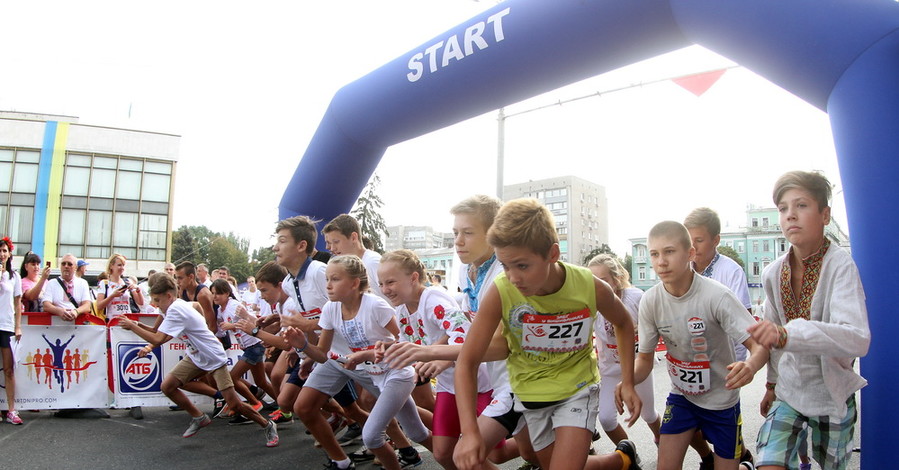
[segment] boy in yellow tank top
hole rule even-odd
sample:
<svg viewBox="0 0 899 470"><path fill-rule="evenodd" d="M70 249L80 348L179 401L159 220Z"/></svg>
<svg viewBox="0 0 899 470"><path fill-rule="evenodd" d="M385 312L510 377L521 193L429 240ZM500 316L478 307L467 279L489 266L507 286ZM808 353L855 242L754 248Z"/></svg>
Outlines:
<svg viewBox="0 0 899 470"><path fill-rule="evenodd" d="M624 306L606 283L595 278L589 270L560 262L560 250L554 222L548 209L532 198L507 202L500 210L487 236L504 270L489 288L458 359L455 379L462 435L455 452L455 463L461 470L481 468L488 450L483 446L476 419L476 373L479 362L506 358L517 409L524 413L541 467L547 470L580 468L606 470L639 470L633 442L623 440L612 454L587 457L596 422L599 380L592 338L593 323L598 310L614 325L621 352L622 378L618 401L626 404L631 414L628 424L634 424L642 406L633 388L634 325ZM495 333L502 320L502 336Z"/></svg>

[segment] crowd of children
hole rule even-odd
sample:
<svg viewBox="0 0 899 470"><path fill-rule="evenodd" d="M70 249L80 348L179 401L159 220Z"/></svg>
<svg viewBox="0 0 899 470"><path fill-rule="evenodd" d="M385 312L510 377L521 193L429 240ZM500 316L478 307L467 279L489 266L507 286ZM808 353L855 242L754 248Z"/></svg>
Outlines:
<svg viewBox="0 0 899 470"><path fill-rule="evenodd" d="M299 419L327 456L326 469L347 469L370 459L391 470L416 466L423 461L412 442L425 446L445 469L489 469L520 456L526 469L640 469L640 457L617 415L627 413L628 427L642 417L656 439L659 470L680 469L691 445L702 457L701 469L797 469L807 436L812 436L811 457L826 469L846 469L857 419L856 392L867 383L855 371L856 359L866 354L870 339L863 291L857 269L847 252L828 240L830 184L821 174L797 171L784 174L776 183L772 197L780 213L780 225L792 248L764 271L765 315L759 322L750 314L745 274L729 259L717 253L721 226L713 210L693 210L684 222L661 221L648 232L649 257L660 282L645 293L630 285L627 270L611 255L598 255L582 267L564 261L550 210L532 198L501 202L485 195L467 198L451 209L456 253L462 262L456 294L436 285L415 252L400 249L382 256L364 246L358 221L343 213L320 230L330 254L317 252L318 222L302 215L283 220L276 225L275 259L257 271L250 294L239 298L224 278L206 283L205 268L186 262L150 277L146 299L123 274L125 259L111 258L97 307L148 342L141 355L176 337L187 344L187 356L163 379L163 392L192 418L183 436L190 437L212 422L181 390L216 397L214 415L232 415L232 423L256 422L264 430L266 446L279 445L278 427ZM20 336L20 301L33 300L32 287L46 282L46 272L39 276L40 260L19 275L9 265L12 244L5 238L0 244L0 349L7 372L10 338ZM766 418L754 447L744 444L740 390L767 365L767 383L760 411ZM661 416L655 409L652 376L659 339L667 346L662 361L672 384ZM154 326L127 319L131 302L150 303L161 313ZM222 339L234 336L244 354L228 373ZM597 437L597 422L617 447L613 453L595 456L591 444ZM265 394L277 408L267 416L261 413ZM8 402L13 404L14 380L6 373ZM241 377L249 370L256 385L251 390ZM352 453L343 448L360 440L364 447ZM22 423L12 407L6 419Z"/></svg>

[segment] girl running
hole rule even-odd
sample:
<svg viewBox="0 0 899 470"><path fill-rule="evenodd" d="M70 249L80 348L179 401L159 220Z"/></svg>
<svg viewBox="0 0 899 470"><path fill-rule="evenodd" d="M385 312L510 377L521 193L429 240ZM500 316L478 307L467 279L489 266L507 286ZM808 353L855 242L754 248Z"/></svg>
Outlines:
<svg viewBox="0 0 899 470"><path fill-rule="evenodd" d="M594 325L601 383L599 399L599 422L604 431L615 444L629 438L627 433L619 423L614 399L615 387L621 380L621 369L614 326L607 320L599 316ZM609 285L625 306L633 321L636 329L640 300L643 295L643 291L630 285L628 273L615 257L608 254L601 254L594 257L586 265L595 276ZM659 441L660 417L652 405L654 401L654 391L652 375L634 388L644 405L640 415L653 433L657 445Z"/></svg>
<svg viewBox="0 0 899 470"><path fill-rule="evenodd" d="M6 413L8 422L15 425L24 424L15 409L15 387L14 362L10 340L14 335L17 341L21 339L21 305L22 287L21 278L12 268L11 259L14 246L8 237L3 237L0 241L0 352L4 373L8 412Z"/></svg>
<svg viewBox="0 0 899 470"><path fill-rule="evenodd" d="M363 428L363 442L388 470L400 470L400 463L391 446L383 438L389 422L396 417L406 434L415 441L431 448L431 435L421 420L411 394L414 387L414 371L411 366L392 368L374 362L376 347L381 343L388 345L396 341L399 329L393 308L383 299L373 294L364 293L369 289L366 269L361 259L354 255L343 255L330 259L326 271L328 302L323 306L319 324L322 329L317 346L309 343L302 331L291 328L286 332L289 343L300 352L304 352L319 364L311 373L300 393L295 410L330 458L327 468L346 469L351 465L320 410L331 396L336 394L351 378L378 398ZM415 450L410 447L400 452Z"/></svg>
<svg viewBox="0 0 899 470"><path fill-rule="evenodd" d="M113 254L108 261L106 269L107 279L102 281L98 284L97 303L97 310L101 311L105 309L107 321L117 316L132 313L131 302L133 297L136 306L143 305L144 301L143 294L137 286L137 280L133 278L124 276L126 257L120 254Z"/></svg>
<svg viewBox="0 0 899 470"><path fill-rule="evenodd" d="M232 288L225 279L216 279L211 285L214 307L217 313L218 329L217 336L222 337L232 330L243 352L238 361L230 371L230 376L236 387L236 391L247 398L251 406L258 411L262 408L262 403L257 397L253 395L243 382L242 378L245 372L251 371L255 384L277 401L277 392L269 382L266 376L264 362L265 348L260 339L237 328L236 324L238 320L238 310L247 311L235 297ZM228 424L239 424L250 423L249 419L237 414ZM246 394L242 393L245 388Z"/></svg>
<svg viewBox="0 0 899 470"><path fill-rule="evenodd" d="M378 272L382 292L395 307L400 329L401 342L390 347L388 359L391 366L415 363L417 390L431 394L431 379L437 377L437 393L432 426L435 459L447 470L455 469L453 462L453 451L461 433L453 385L454 363L471 323L456 302L442 286L425 287L422 281L426 279L424 266L416 254L409 250L398 250L386 254L382 257ZM482 365L479 375L478 411L483 410L492 400L492 390L486 370Z"/></svg>

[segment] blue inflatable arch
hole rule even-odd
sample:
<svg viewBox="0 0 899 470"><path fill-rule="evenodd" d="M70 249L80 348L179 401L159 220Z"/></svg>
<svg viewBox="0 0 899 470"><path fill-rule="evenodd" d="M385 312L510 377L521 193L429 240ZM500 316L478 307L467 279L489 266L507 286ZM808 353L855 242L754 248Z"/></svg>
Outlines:
<svg viewBox="0 0 899 470"><path fill-rule="evenodd" d="M895 360L890 342L899 336L899 319L892 313L899 288L899 271L892 265L898 251L892 239L899 230L899 183L899 3L891 0L525 0L508 0L419 46L337 92L283 196L279 209L281 217L305 214L326 220L349 210L389 146L583 79L696 43L737 62L830 114L856 259L866 288L871 329L874 333L870 354L864 360L863 373L871 384L862 393L863 468L892 468L899 410L891 398ZM343 168L341 185L334 185L330 168Z"/></svg>

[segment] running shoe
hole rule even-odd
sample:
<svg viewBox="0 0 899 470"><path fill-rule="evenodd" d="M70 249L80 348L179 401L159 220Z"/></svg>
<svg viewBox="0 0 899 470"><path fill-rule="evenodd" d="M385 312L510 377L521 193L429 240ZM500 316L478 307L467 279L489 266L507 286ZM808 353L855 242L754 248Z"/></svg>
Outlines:
<svg viewBox="0 0 899 470"><path fill-rule="evenodd" d="M800 463L800 470L812 470L812 466L810 462L808 463Z"/></svg>
<svg viewBox="0 0 899 470"><path fill-rule="evenodd" d="M630 440L625 439L620 441L616 447L616 451L620 451L629 457L631 463L627 470L641 470L639 463L640 461L634 443Z"/></svg>
<svg viewBox="0 0 899 470"><path fill-rule="evenodd" d="M212 414L212 417L217 418L223 411L227 409L226 401L222 398L215 398L214 401L214 406Z"/></svg>
<svg viewBox="0 0 899 470"><path fill-rule="evenodd" d="M255 405L251 405L251 406L255 411L259 412L263 407L264 406L262 401L257 401L257 404Z"/></svg>
<svg viewBox="0 0 899 470"><path fill-rule="evenodd" d="M746 461L744 461L740 463L740 470L756 470L756 468L752 462ZM803 468L802 465L807 465L807 469L811 470L811 465L810 463L808 464L800 464L800 470L804 469Z"/></svg>
<svg viewBox="0 0 899 470"><path fill-rule="evenodd" d="M338 442L342 447L350 445L358 441L361 436L362 432L362 427L357 423L353 423L348 426L347 429L339 439L338 437Z"/></svg>
<svg viewBox="0 0 899 470"><path fill-rule="evenodd" d="M406 456L402 451L397 451L397 458L400 465L402 469L406 469L416 467L422 464L423 461L420 456L418 452L413 448L412 449L413 452Z"/></svg>
<svg viewBox="0 0 899 470"><path fill-rule="evenodd" d="M368 448L363 446L363 447L356 451L347 454L350 459L354 462L365 462L374 460L375 456Z"/></svg>
<svg viewBox="0 0 899 470"><path fill-rule="evenodd" d="M347 427L347 420L340 416L335 414L336 415L332 415L332 419L328 421L331 427L333 434L336 435L345 428Z"/></svg>
<svg viewBox="0 0 899 470"><path fill-rule="evenodd" d="M347 468L348 469L340 469L336 461L329 460L328 463L324 464L324 470L354 470L356 469L355 463L351 462Z"/></svg>
<svg viewBox="0 0 899 470"><path fill-rule="evenodd" d="M228 421L229 426L230 425L239 425L252 423L253 421L248 418L247 418L242 415L236 415L235 417Z"/></svg>
<svg viewBox="0 0 899 470"><path fill-rule="evenodd" d="M279 442L279 438L277 430L277 425L273 421L269 421L264 429L264 432L266 440L266 447L273 447L278 446Z"/></svg>
<svg viewBox="0 0 899 470"><path fill-rule="evenodd" d="M201 417L191 418L190 424L187 430L183 433L182 437L187 438L194 436L202 428L208 426L212 422L208 415L204 413Z"/></svg>
<svg viewBox="0 0 899 470"><path fill-rule="evenodd" d="M6 420L11 424L16 425L22 425L23 421L19 415L17 411L13 410L12 411L8 411L7 414Z"/></svg>
<svg viewBox="0 0 899 470"><path fill-rule="evenodd" d="M538 465L527 461L523 461L525 462L515 470L541 470L541 467Z"/></svg>
<svg viewBox="0 0 899 470"><path fill-rule="evenodd" d="M280 409L268 416L275 423L284 425L293 423L293 417L292 413L282 413Z"/></svg>

